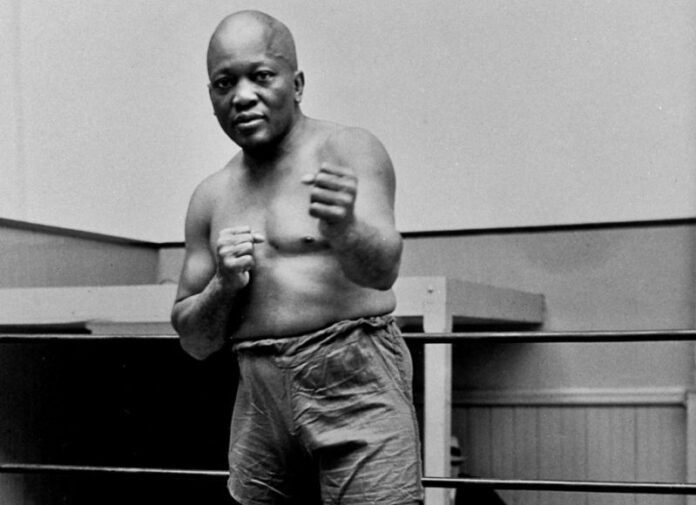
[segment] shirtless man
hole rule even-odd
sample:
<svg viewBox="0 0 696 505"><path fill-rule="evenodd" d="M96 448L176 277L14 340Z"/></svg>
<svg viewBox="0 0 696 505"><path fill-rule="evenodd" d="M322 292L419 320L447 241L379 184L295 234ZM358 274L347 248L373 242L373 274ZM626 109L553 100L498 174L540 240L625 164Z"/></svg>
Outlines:
<svg viewBox="0 0 696 505"><path fill-rule="evenodd" d="M306 117L300 109L305 77L298 69L293 39L287 27L275 19L258 11L242 11L224 18L211 37L207 58L210 99L221 128L242 149L224 168L205 179L192 195L186 221L186 255L171 319L185 351L201 360L229 345L239 360L240 380L233 415L230 445L230 494L242 504L404 504L422 501L418 434L411 398L411 359L390 313L396 307L392 286L397 277L402 245L393 217L395 179L391 162L381 143L368 132Z"/></svg>

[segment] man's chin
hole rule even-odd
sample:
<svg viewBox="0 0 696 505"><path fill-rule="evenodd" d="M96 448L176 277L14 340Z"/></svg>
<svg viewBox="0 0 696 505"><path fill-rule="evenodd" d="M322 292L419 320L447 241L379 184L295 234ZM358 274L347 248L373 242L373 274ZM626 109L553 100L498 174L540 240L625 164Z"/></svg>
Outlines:
<svg viewBox="0 0 696 505"><path fill-rule="evenodd" d="M255 132L254 134L246 135L242 135L236 134L232 136L232 140L241 148L244 150L252 150L263 149L268 146L270 142L266 135L262 132Z"/></svg>
<svg viewBox="0 0 696 505"><path fill-rule="evenodd" d="M257 154L262 154L272 150L274 144L264 137L260 139L245 139L242 141L236 141L237 145L245 152L252 155Z"/></svg>

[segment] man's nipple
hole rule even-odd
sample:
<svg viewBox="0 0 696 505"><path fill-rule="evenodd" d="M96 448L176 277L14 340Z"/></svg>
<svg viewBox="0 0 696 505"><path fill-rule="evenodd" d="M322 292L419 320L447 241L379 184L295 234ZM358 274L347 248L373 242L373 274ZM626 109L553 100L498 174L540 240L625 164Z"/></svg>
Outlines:
<svg viewBox="0 0 696 505"><path fill-rule="evenodd" d="M323 237L312 235L303 235L300 240L301 247L306 251L318 251L323 250L328 248L328 243Z"/></svg>

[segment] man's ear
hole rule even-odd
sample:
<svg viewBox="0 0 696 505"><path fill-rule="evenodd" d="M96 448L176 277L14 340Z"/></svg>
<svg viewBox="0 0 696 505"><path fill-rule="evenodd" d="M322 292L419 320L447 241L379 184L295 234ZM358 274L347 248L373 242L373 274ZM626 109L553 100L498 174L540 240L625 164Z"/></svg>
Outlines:
<svg viewBox="0 0 696 505"><path fill-rule="evenodd" d="M305 84L305 80L304 73L299 70L295 72L294 79L295 101L298 105L301 101Z"/></svg>
<svg viewBox="0 0 696 505"><path fill-rule="evenodd" d="M216 117L217 115L214 106L212 106L213 102L213 93L212 84L208 83L207 85L208 95L209 96L211 105L213 109L213 113Z"/></svg>

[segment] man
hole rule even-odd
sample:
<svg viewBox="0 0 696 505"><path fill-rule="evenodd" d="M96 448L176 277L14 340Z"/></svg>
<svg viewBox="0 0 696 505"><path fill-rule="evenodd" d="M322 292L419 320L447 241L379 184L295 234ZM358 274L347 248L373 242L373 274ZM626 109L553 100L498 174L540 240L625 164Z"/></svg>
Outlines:
<svg viewBox="0 0 696 505"><path fill-rule="evenodd" d="M397 277L402 245L393 217L395 179L391 162L381 143L368 132L306 117L299 109L305 81L298 67L292 35L282 23L258 11L242 11L226 17L213 32L208 49L209 93L220 127L241 149L224 168L205 179L192 195L186 221L186 254L172 320L184 349L199 360L230 345L236 353L240 369L240 381L233 414L229 454L231 495L242 504L404 504L422 501L418 435L411 398L411 357L390 315L396 304L391 287Z"/></svg>

